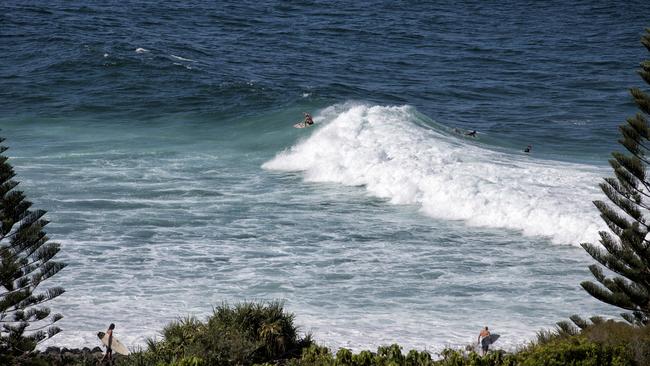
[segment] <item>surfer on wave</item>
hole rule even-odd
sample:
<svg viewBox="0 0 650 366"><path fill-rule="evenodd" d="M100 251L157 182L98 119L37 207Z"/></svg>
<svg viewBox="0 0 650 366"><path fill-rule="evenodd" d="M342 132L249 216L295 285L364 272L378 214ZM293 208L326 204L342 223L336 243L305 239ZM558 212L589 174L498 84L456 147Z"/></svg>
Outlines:
<svg viewBox="0 0 650 366"><path fill-rule="evenodd" d="M309 113L305 112L304 113L304 122L305 126L310 126L314 124L313 118L312 117Z"/></svg>

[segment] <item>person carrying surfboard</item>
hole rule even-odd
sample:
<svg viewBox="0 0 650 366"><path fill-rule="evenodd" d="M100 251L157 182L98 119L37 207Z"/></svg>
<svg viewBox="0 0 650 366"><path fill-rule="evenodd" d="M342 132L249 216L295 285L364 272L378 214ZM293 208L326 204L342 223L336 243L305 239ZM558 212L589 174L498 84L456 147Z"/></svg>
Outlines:
<svg viewBox="0 0 650 366"><path fill-rule="evenodd" d="M103 357L100 363L103 363L105 359L108 359L109 363L112 363L112 348L113 334L113 330L116 326L112 323L111 323L108 328L106 335L108 335L108 339L106 352Z"/></svg>
<svg viewBox="0 0 650 366"><path fill-rule="evenodd" d="M483 355L487 354L490 342L489 341L490 332L489 331L487 326L485 326L485 328L480 331L478 338L478 342L481 344L482 348L482 355Z"/></svg>

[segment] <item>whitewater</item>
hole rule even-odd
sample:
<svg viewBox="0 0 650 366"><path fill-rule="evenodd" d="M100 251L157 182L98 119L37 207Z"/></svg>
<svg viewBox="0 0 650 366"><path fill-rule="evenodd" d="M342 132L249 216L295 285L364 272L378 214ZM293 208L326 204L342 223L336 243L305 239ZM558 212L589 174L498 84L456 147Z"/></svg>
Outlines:
<svg viewBox="0 0 650 366"><path fill-rule="evenodd" d="M600 224L592 200L601 198L596 184L608 173L606 167L542 158L503 146L482 131L475 139L438 124L412 106L388 106L348 101L314 109L315 127L295 130L289 117L300 112L274 112L225 128L196 121L191 129L173 119L126 129L69 121L66 128L28 128L12 125L12 140L27 142L18 146L13 159L23 185L35 202L50 211L49 234L63 245L62 258L70 266L58 276L68 292L52 305L65 314L55 345L94 345L96 332L106 327L107 313L118 326L120 340L135 347L156 336L166 322L188 315L203 317L219 302L282 300L305 332L311 332L321 344L358 350L396 342L408 347L436 351L446 346L461 347L470 342L478 329L488 323L502 334L502 348L514 347L540 330L573 314L614 313L586 295L578 284L589 277L587 267L591 262L578 243L596 240ZM55 143L70 132L77 136L65 145ZM58 182L55 191L38 183L43 181Z"/></svg>
<svg viewBox="0 0 650 366"><path fill-rule="evenodd" d="M332 182L353 186L363 186L370 195L387 199L390 203L417 205L424 214L437 219L462 220L469 225L518 230L529 236L548 236L554 243L577 245L582 242L596 240L601 223L596 211L591 206L592 201L600 198L597 183L607 171L587 165L537 159L523 153L491 150L449 129L435 128L426 125L423 116L409 106L392 107L345 104L327 108L315 117L320 126L312 135L262 165L264 169L303 172L306 182Z"/></svg>

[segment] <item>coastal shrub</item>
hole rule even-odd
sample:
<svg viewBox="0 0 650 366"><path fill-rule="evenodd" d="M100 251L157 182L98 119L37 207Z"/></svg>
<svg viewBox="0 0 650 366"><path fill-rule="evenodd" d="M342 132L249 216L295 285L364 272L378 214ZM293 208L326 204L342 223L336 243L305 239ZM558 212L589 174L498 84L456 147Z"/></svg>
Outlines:
<svg viewBox="0 0 650 366"><path fill-rule="evenodd" d="M332 355L327 347L319 346L316 344L312 344L303 350L300 358L293 359L288 362L288 365L299 366L297 365L321 366L325 366L334 365L335 361Z"/></svg>
<svg viewBox="0 0 650 366"><path fill-rule="evenodd" d="M551 349L560 350L557 345L565 345L565 350L576 351L570 347L578 345L578 348L585 348L579 342L590 342L600 353L613 351L615 353L622 348L625 355L624 359L635 365L650 365L650 325L639 326L624 322L612 320L606 320L599 317L591 317L590 322L573 315L571 319L578 327L569 328L567 322L560 322L556 329L539 331L536 342L524 348L524 351L541 350L548 344ZM530 356L530 352L521 353Z"/></svg>
<svg viewBox="0 0 650 366"><path fill-rule="evenodd" d="M136 352L123 360L120 364L127 365L192 365L196 364L217 365L248 365L279 362L298 357L312 344L311 336L299 337L297 328L294 324L294 315L286 312L280 302L259 303L245 302L232 306L224 303L214 309L213 313L204 323L192 317L172 322L163 329L160 340L148 339L146 351Z"/></svg>
<svg viewBox="0 0 650 366"><path fill-rule="evenodd" d="M525 350L521 351L516 355L520 365L527 366L545 365L552 366L570 365L581 366L606 366L610 365L614 366L633 365L635 364L628 354L626 347L622 345L612 346L608 346L596 343L588 340L583 336L576 336L570 338L560 339L548 342L544 344L532 346Z"/></svg>
<svg viewBox="0 0 650 366"><path fill-rule="evenodd" d="M501 351L492 351L482 357L474 351L467 353L457 350L449 349L445 349L440 353L441 359L433 362L432 365L441 366L511 366L518 365L516 355L506 353Z"/></svg>
<svg viewBox="0 0 650 366"><path fill-rule="evenodd" d="M353 364L356 366L371 366L373 363L373 353L367 350L364 350L357 354L353 354L352 357Z"/></svg>
<svg viewBox="0 0 650 366"><path fill-rule="evenodd" d="M382 346L378 347L376 356L375 357L375 365L384 365L389 366L398 365L402 365L404 361L404 357L401 351L402 347L397 344L393 344L389 346Z"/></svg>
<svg viewBox="0 0 650 366"><path fill-rule="evenodd" d="M401 351L401 346L394 344L390 346L379 346L376 353L364 350L356 354L347 349L343 348L336 352L336 357L332 355L327 348L314 345L304 350L300 359L289 360L285 365L290 366L416 366L513 366L518 364L515 355L505 353L500 351L492 352L485 356L480 356L474 352L466 353L458 350L446 349L439 354L440 358L434 361L429 352L424 351L410 350L405 356Z"/></svg>
<svg viewBox="0 0 650 366"><path fill-rule="evenodd" d="M37 287L64 268L65 264L53 260L60 249L60 244L51 242L43 229L48 223L44 216L46 212L42 210L30 210L32 203L26 200L26 196L16 188L18 182L14 180L15 174L4 153L8 148L0 144L0 323L0 364L7 365L17 363L26 364L25 354L32 352L39 343L56 335L61 329L53 325L63 317L59 314L52 314L49 308L42 305L64 293L61 287L49 287L40 293L36 292ZM0 143L4 141L0 136Z"/></svg>
<svg viewBox="0 0 650 366"><path fill-rule="evenodd" d="M419 352L416 350L410 350L406 357L405 362L405 366L426 366L432 364L432 360L431 355L427 352Z"/></svg>
<svg viewBox="0 0 650 366"><path fill-rule="evenodd" d="M343 348L341 348L336 354L336 360L335 364L338 366L352 366L353 364L352 353L349 349Z"/></svg>

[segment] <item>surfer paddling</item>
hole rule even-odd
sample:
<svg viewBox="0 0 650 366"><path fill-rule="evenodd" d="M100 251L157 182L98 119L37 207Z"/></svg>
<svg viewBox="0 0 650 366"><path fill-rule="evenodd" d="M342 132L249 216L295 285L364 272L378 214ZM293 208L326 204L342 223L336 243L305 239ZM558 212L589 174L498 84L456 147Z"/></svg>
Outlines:
<svg viewBox="0 0 650 366"><path fill-rule="evenodd" d="M106 335L108 336L107 347L106 352L100 362L101 363L103 363L105 359L108 359L109 363L112 363L112 350L113 334L113 330L116 326L112 323L111 323L108 328Z"/></svg>
<svg viewBox="0 0 650 366"><path fill-rule="evenodd" d="M490 332L489 331L487 326L485 326L485 328L480 331L478 338L478 343L480 343L482 347L482 355L483 355L487 354L490 342L489 341Z"/></svg>

